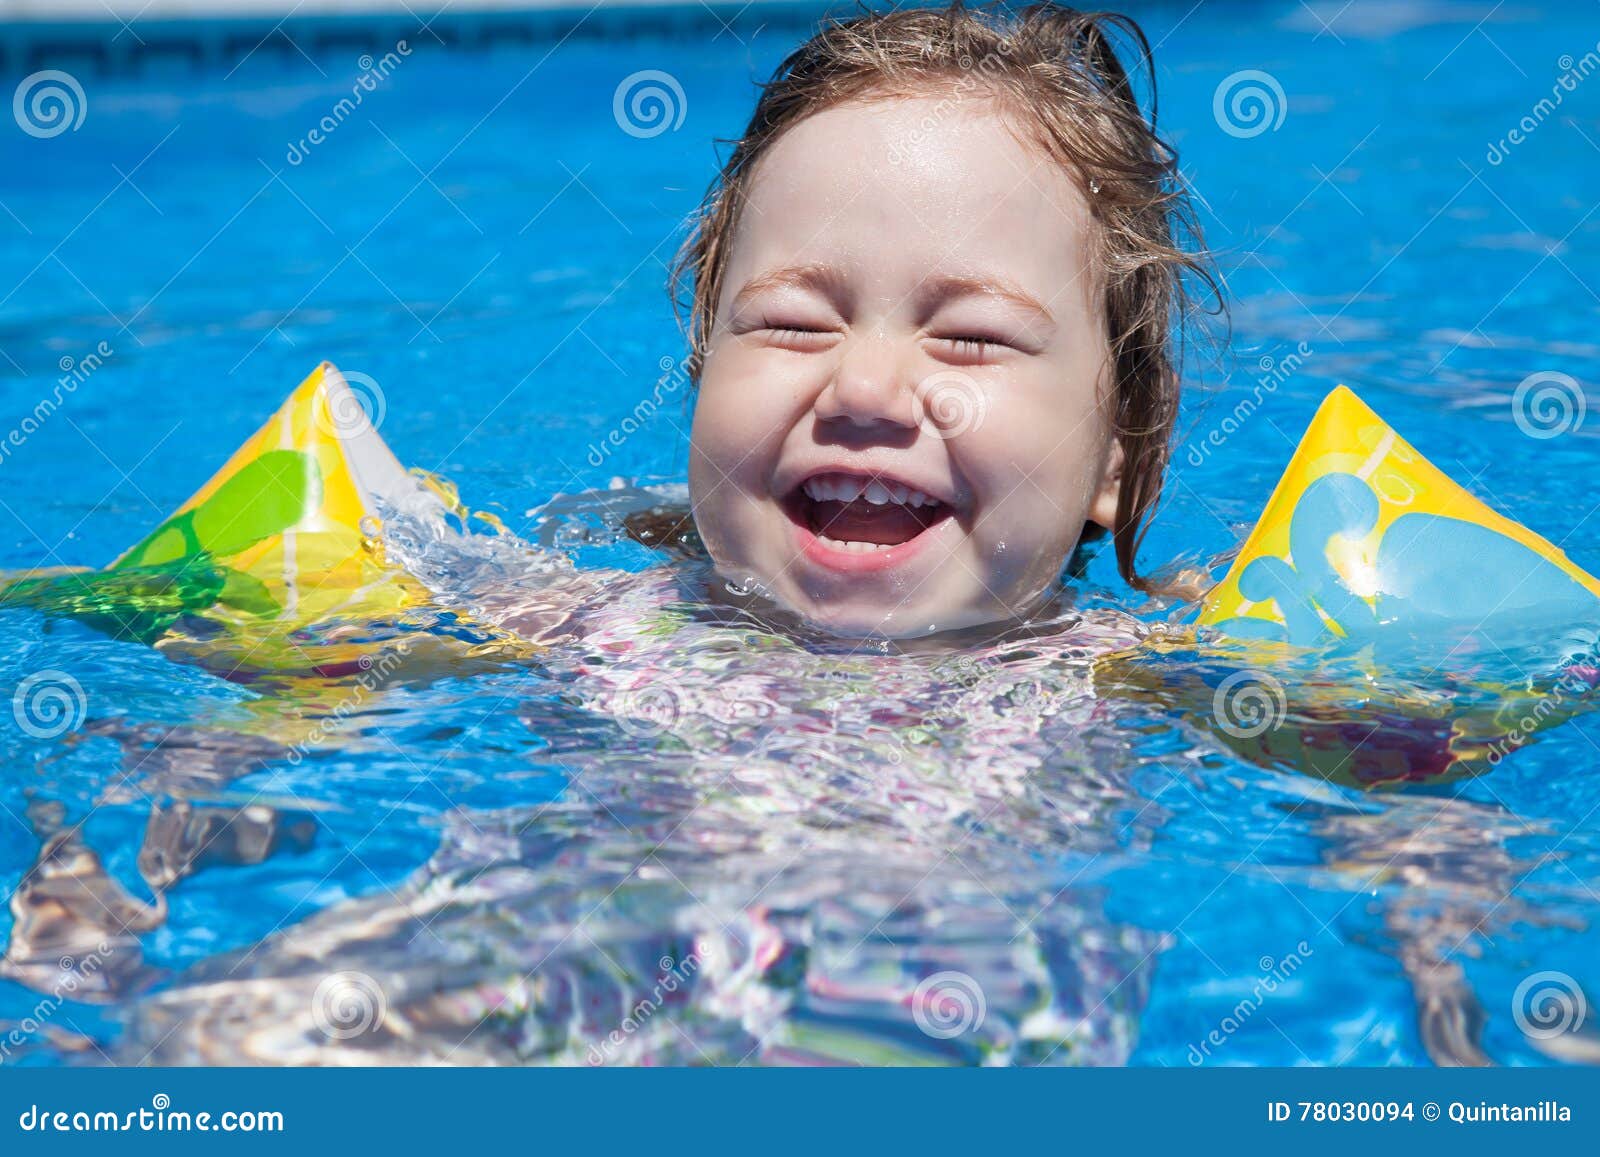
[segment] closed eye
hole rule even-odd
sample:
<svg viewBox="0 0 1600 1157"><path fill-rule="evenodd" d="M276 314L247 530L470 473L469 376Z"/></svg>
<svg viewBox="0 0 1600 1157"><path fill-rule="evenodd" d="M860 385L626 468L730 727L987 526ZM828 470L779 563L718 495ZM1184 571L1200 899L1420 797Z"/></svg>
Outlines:
<svg viewBox="0 0 1600 1157"><path fill-rule="evenodd" d="M831 344L836 331L822 328L796 325L783 326L763 325L760 331L767 335L772 343L783 348L805 352L820 350Z"/></svg>
<svg viewBox="0 0 1600 1157"><path fill-rule="evenodd" d="M988 347L1002 344L991 338L979 336L960 336L946 339L959 349L968 349L980 351Z"/></svg>
<svg viewBox="0 0 1600 1157"><path fill-rule="evenodd" d="M990 335L968 334L958 334L933 339L954 359L964 362L980 362L986 358L992 358L1003 350L1011 348L1009 344Z"/></svg>

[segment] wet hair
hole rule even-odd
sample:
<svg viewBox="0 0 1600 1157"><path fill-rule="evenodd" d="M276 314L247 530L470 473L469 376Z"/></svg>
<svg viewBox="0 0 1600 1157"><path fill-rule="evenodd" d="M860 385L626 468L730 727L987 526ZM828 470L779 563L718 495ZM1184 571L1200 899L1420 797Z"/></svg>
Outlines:
<svg viewBox="0 0 1600 1157"><path fill-rule="evenodd" d="M1119 571L1138 590L1160 587L1136 572L1135 557L1162 489L1177 417L1184 338L1197 304L1208 297L1224 310L1221 286L1208 255L1174 148L1157 134L1155 84L1150 44L1135 21L1119 14L1082 12L1056 4L966 6L958 1L945 8L888 10L831 20L783 61L763 90L752 118L708 191L674 266L670 287L689 340L688 375L698 385L736 231L755 166L783 133L814 113L848 102L967 91L993 99L1022 133L1066 169L1089 203L1093 217L1091 264L1102 306L1112 370L1111 419L1126 460L1112 534ZM1115 46L1120 39L1146 76L1148 115ZM1089 523L1083 541L1101 536L1103 528Z"/></svg>

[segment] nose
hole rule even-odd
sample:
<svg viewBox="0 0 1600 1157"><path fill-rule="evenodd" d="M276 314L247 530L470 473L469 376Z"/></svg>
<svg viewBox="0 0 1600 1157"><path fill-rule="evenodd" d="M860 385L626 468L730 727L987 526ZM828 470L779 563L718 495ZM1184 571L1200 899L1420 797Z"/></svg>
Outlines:
<svg viewBox="0 0 1600 1157"><path fill-rule="evenodd" d="M843 345L836 368L827 385L814 403L813 410L821 420L856 427L885 427L914 428L918 425L917 404L907 362L890 336L879 334L848 337Z"/></svg>

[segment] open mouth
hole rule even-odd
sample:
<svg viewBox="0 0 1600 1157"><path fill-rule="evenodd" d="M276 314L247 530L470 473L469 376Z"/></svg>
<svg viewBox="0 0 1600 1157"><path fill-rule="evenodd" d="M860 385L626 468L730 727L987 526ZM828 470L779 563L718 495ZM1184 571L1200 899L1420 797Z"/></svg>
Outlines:
<svg viewBox="0 0 1600 1157"><path fill-rule="evenodd" d="M886 551L913 540L954 513L951 505L890 477L824 472L807 477L782 503L793 521L816 536L822 545L834 551L867 554Z"/></svg>

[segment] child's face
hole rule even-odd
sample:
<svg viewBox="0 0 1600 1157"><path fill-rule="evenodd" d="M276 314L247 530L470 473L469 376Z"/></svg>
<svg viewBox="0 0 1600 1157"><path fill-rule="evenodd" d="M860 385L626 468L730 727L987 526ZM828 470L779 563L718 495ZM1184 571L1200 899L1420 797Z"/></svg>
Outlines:
<svg viewBox="0 0 1600 1157"><path fill-rule="evenodd" d="M838 106L803 120L777 140L757 167L733 243L705 361L694 418L689 481L697 527L723 575L756 580L776 599L815 623L843 634L909 636L1029 613L1053 584L1088 519L1109 527L1114 517L1121 455L1112 436L1106 399L1110 355L1089 264L1089 211L1071 179L1037 149L1020 144L990 100L908 98Z"/></svg>

